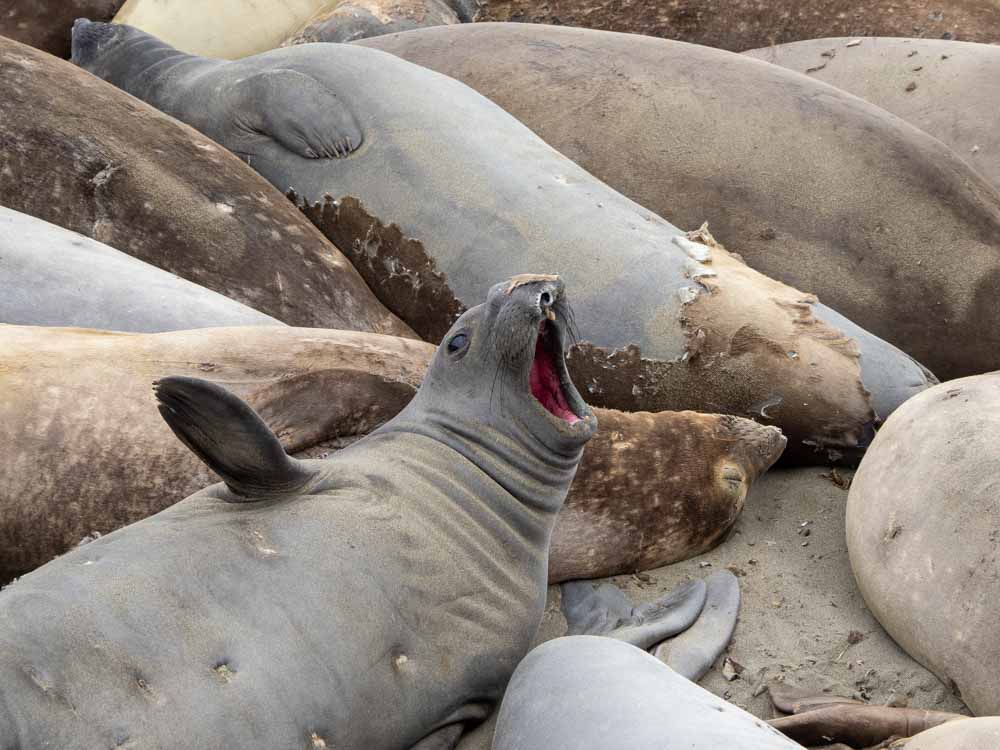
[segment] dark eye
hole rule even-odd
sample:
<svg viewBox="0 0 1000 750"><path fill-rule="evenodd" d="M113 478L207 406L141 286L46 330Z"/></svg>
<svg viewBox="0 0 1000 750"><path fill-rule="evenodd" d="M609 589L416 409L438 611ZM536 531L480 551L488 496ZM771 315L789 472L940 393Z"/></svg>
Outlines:
<svg viewBox="0 0 1000 750"><path fill-rule="evenodd" d="M540 295L540 302L542 306L547 307L551 305L553 301L552 296L547 290Z"/></svg>
<svg viewBox="0 0 1000 750"><path fill-rule="evenodd" d="M449 340L447 344L447 348L448 352L453 354L465 348L468 344L468 335L464 333L458 333Z"/></svg>

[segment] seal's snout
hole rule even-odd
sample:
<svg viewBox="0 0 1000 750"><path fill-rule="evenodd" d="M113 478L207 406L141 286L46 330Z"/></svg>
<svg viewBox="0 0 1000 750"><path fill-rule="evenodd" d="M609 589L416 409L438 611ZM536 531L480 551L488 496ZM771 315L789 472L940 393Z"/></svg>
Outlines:
<svg viewBox="0 0 1000 750"><path fill-rule="evenodd" d="M115 36L116 28L113 24L98 22L93 22L85 18L78 18L73 25L71 39L71 62L81 67L85 67L97 57L103 43Z"/></svg>

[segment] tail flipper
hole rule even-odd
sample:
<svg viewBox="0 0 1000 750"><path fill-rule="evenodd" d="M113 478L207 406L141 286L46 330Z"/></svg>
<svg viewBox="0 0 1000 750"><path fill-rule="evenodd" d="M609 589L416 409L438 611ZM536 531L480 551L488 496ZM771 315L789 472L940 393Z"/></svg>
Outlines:
<svg viewBox="0 0 1000 750"><path fill-rule="evenodd" d="M596 589L590 581L572 581L562 584L562 609L569 625L568 635L596 635L609 637L629 643L645 650L687 629L696 621L706 602L706 584L701 581L693 581L680 585L661 599L637 607L613 584L603 584Z"/></svg>
<svg viewBox="0 0 1000 750"><path fill-rule="evenodd" d="M707 578L707 596L704 608L693 625L680 635L656 647L654 655L684 677L696 683L704 676L729 645L737 622L741 599L738 580L730 571L720 571Z"/></svg>

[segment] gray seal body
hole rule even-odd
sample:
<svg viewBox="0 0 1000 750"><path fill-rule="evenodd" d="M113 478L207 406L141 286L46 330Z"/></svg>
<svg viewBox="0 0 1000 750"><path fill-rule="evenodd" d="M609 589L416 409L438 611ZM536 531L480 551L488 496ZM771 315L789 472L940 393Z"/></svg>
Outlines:
<svg viewBox="0 0 1000 750"><path fill-rule="evenodd" d="M556 747L577 750L605 750L618 747L639 750L791 750L801 747L757 718L701 688L640 649L619 640L597 636L567 636L539 645L523 660L511 680L498 715L493 750L549 750Z"/></svg>
<svg viewBox="0 0 1000 750"><path fill-rule="evenodd" d="M934 379L907 355L856 326L842 333L829 310L807 295L758 275L720 248L691 242L678 228L608 187L545 143L521 123L464 84L379 51L354 45L305 44L230 62L188 56L136 28L80 21L75 25L73 62L196 128L239 155L280 190L293 192L308 205L310 217L342 248L385 304L427 340L437 341L461 311L482 298L494 278L541 268L563 274L581 308L575 320L581 338L569 363L596 405L625 410L693 409L751 416L780 426L790 438L786 456L839 454L865 448L875 421Z"/></svg>
<svg viewBox="0 0 1000 750"><path fill-rule="evenodd" d="M99 242L33 217L0 206L0 322L9 324L78 327L106 330L150 333L221 326L284 325L272 317L123 253Z"/></svg>
<svg viewBox="0 0 1000 750"><path fill-rule="evenodd" d="M439 349L418 394L403 411L371 436L325 460L297 460L286 456L276 438L246 404L214 383L171 377L156 384L161 413L179 438L225 480L158 514L89 543L28 574L0 593L0 747L141 747L201 750L228 748L452 748L465 727L487 717L536 632L545 603L548 541L554 521L596 420L569 380L561 353L565 335L562 282L549 278L495 286L487 302L465 313Z"/></svg>

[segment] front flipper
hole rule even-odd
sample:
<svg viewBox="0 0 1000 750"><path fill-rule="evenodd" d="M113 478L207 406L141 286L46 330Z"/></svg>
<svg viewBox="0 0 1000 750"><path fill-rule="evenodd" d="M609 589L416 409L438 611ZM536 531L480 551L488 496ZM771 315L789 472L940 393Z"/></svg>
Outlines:
<svg viewBox="0 0 1000 750"><path fill-rule="evenodd" d="M707 578L708 591L704 608L694 624L680 635L658 646L653 654L677 672L693 682L700 680L730 643L737 622L740 605L740 592L738 580L730 571L720 571Z"/></svg>
<svg viewBox="0 0 1000 750"><path fill-rule="evenodd" d="M569 625L567 635L594 635L610 637L626 642L645 650L689 628L697 619L705 604L707 589L704 581L693 581L682 584L660 599L637 607L625 595L619 588L611 584L603 584L596 588L588 581L573 581L562 584L562 609Z"/></svg>
<svg viewBox="0 0 1000 750"><path fill-rule="evenodd" d="M289 151L307 159L343 158L359 148L364 140L362 130L347 104L320 82L304 73L288 69L275 69L252 75L237 82L231 91L233 116L237 125L248 133L268 136Z"/></svg>
<svg viewBox="0 0 1000 750"><path fill-rule="evenodd" d="M168 377L155 382L154 387L160 413L176 436L210 468L220 476L232 492L241 497L254 500L291 493L303 487L314 475L301 462L287 455L276 437L250 406L225 389L211 382L187 377Z"/></svg>

